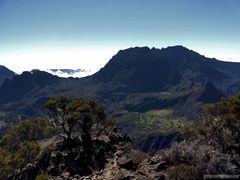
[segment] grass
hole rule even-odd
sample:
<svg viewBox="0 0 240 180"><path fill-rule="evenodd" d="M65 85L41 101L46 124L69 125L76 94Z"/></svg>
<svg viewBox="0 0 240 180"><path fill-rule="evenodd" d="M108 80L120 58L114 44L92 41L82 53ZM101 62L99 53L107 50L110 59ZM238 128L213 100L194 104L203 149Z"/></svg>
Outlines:
<svg viewBox="0 0 240 180"><path fill-rule="evenodd" d="M155 118L153 117L167 117L171 115L172 115L173 111L170 109L164 109L160 110L152 110L145 113L147 116Z"/></svg>
<svg viewBox="0 0 240 180"><path fill-rule="evenodd" d="M0 117L4 117L5 115L5 113L4 112L0 112Z"/></svg>
<svg viewBox="0 0 240 180"><path fill-rule="evenodd" d="M123 116L119 117L116 119L117 123L121 126L121 130L122 130L128 134L133 140L138 140L147 136L157 134L166 134L171 133L176 131L175 124L175 120L171 116L173 112L171 109L165 109L161 110L154 110L143 113L138 113L134 112L134 113L130 112L123 115Z"/></svg>
<svg viewBox="0 0 240 180"><path fill-rule="evenodd" d="M58 135L54 136L50 138L42 140L38 142L40 146L41 151L42 150L50 146L55 143L58 139Z"/></svg>

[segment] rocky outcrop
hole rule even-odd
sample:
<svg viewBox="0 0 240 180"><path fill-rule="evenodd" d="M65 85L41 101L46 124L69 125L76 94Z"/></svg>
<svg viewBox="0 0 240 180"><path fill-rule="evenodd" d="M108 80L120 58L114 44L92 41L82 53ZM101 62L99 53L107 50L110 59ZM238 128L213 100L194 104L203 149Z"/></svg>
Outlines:
<svg viewBox="0 0 240 180"><path fill-rule="evenodd" d="M48 148L39 155L36 160L17 173L13 176L9 177L9 179L22 180L22 179L27 180L41 179L41 177L45 175L51 180L68 180L72 179L77 180L88 180L92 179L99 180L107 179L111 180L120 180L136 179L140 180L163 179L165 178L164 170L169 167L172 163L161 160L161 156L156 156L152 157L140 151L132 149L130 140L126 135L119 133L116 129L107 135L102 135L92 140L91 157L87 157L83 151L79 142L75 141L67 144L61 141Z"/></svg>
<svg viewBox="0 0 240 180"><path fill-rule="evenodd" d="M110 160L114 157L116 153L123 154L127 154L130 150L130 139L125 135L120 133L115 129L107 134L109 135L102 135L98 137L91 140L91 148L90 152L84 152L81 144L79 140L74 140L71 142L66 142L62 141L58 142L44 150L36 159L35 161L28 165L13 177L8 178L18 180L22 179L29 180L36 179L37 175L45 173L48 174L49 178L56 179L67 179L66 176L67 176L71 179L75 177L81 177L93 174L96 172L99 172L106 167Z"/></svg>

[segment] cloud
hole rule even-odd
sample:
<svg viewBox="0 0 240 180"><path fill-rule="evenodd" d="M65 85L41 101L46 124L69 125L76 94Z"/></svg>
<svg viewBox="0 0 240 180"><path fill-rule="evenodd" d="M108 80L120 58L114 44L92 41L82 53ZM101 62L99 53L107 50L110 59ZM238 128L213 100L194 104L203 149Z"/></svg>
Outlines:
<svg viewBox="0 0 240 180"><path fill-rule="evenodd" d="M72 69L89 69L93 73L97 71L107 63L110 59L117 51L117 50L113 48L102 47L97 47L91 48L90 46L85 48L62 48L38 49L15 51L10 52L6 53L0 53L0 64L8 67L16 72L20 73L23 71L29 71L33 69L63 69L67 68Z"/></svg>

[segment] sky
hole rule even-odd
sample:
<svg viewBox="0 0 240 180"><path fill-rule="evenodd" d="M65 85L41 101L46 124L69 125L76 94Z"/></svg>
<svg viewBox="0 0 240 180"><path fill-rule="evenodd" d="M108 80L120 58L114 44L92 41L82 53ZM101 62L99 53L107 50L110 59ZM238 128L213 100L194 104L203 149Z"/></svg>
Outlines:
<svg viewBox="0 0 240 180"><path fill-rule="evenodd" d="M240 0L200 0L196 1L190 0L80 0L0 0L0 64L5 66L17 72L21 72L25 70L58 68L85 69L95 72L103 66L121 49L138 46L146 46L159 48L177 45L182 45L208 57L214 57L223 60L240 62Z"/></svg>

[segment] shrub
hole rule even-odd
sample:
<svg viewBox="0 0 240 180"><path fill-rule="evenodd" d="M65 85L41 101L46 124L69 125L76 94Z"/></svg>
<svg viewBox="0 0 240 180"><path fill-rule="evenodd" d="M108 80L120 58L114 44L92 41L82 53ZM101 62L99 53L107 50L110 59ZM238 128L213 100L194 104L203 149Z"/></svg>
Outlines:
<svg viewBox="0 0 240 180"><path fill-rule="evenodd" d="M167 173L169 178L172 179L196 179L196 177L200 177L199 176L196 171L194 167L192 166L191 166L184 164L179 164L181 165L174 166L168 169L166 173Z"/></svg>
<svg viewBox="0 0 240 180"><path fill-rule="evenodd" d="M51 136L56 131L50 125L48 121L43 119L38 119L34 120L25 120L19 124L12 126L9 130L0 140L0 179L4 179L8 176L14 174L15 171L24 167L30 162L33 161L40 151L40 147L37 140Z"/></svg>
<svg viewBox="0 0 240 180"><path fill-rule="evenodd" d="M167 172L173 177L177 179L182 175L187 177L187 174L192 175L192 173L197 176L205 174L239 174L240 172L240 123L240 95L220 101L213 105L208 106L204 108L201 114L201 120L195 123L186 123L184 124L178 121L177 125L184 139L181 143L172 145L170 149L165 150L161 152L163 159L173 161L174 167Z"/></svg>
<svg viewBox="0 0 240 180"><path fill-rule="evenodd" d="M52 120L54 124L63 134L59 134L67 141L71 141L73 139L79 139L83 144L85 139L87 141L93 137L97 137L102 133L108 128L112 126L113 122L107 118L103 107L95 102L95 100L91 99L84 99L74 98L70 100L64 96L59 96L61 97L52 98L47 102L46 107L48 110L49 115Z"/></svg>
<svg viewBox="0 0 240 180"><path fill-rule="evenodd" d="M112 121L106 117L103 107L94 100L92 99L83 99L77 98L69 99L63 95L59 97L53 98L48 101L46 105L50 117L55 125L59 130L60 134L64 139L64 143L68 149L75 148L77 144L82 146L84 157L85 155L84 161L90 163L92 160L92 139L101 135L101 134L108 133L110 125L112 125Z"/></svg>
<svg viewBox="0 0 240 180"><path fill-rule="evenodd" d="M48 179L48 174L44 173L43 173L39 175L34 179L37 180L48 180L49 178Z"/></svg>

